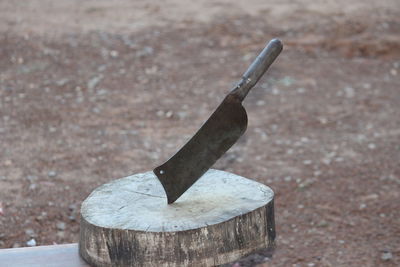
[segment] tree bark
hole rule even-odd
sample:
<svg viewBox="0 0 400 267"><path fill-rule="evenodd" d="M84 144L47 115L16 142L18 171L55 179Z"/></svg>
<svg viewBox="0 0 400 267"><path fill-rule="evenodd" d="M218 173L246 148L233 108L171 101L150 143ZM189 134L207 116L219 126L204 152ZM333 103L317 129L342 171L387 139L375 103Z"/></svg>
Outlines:
<svg viewBox="0 0 400 267"><path fill-rule="evenodd" d="M257 250L273 247L275 236L273 192L269 187L251 180L224 171L210 170L174 203L168 205L165 193L160 183L152 171L123 178L101 186L92 192L82 205L81 212L80 255L93 266L212 266L230 262Z"/></svg>

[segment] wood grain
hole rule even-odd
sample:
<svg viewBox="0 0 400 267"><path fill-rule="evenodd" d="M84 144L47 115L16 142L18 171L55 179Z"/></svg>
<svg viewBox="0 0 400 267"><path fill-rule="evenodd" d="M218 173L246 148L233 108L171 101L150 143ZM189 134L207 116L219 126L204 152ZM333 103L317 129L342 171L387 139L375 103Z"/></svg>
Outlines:
<svg viewBox="0 0 400 267"><path fill-rule="evenodd" d="M274 246L275 232L273 202L273 190L262 184L224 171L210 170L199 180L175 203L168 205L163 189L153 172L138 174L113 181L98 188L83 202L81 212L80 252L83 258L95 266L212 266L234 261L254 251Z"/></svg>

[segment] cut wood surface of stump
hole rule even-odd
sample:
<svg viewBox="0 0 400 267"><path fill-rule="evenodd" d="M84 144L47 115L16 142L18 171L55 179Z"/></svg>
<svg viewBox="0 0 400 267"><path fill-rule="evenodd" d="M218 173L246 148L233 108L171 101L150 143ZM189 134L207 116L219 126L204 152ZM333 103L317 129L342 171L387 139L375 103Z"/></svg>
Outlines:
<svg viewBox="0 0 400 267"><path fill-rule="evenodd" d="M153 172L142 173L119 179L103 185L94 190L82 204L81 212L80 255L93 266L212 266L234 261L254 251L273 247L275 236L273 201L274 193L269 187L254 181L224 171L210 170L174 203L169 206L162 186Z"/></svg>

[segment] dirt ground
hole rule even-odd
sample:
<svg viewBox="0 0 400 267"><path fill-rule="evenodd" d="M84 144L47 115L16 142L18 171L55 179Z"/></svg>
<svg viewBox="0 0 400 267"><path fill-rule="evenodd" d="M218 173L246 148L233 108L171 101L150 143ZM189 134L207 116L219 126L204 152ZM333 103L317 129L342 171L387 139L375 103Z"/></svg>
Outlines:
<svg viewBox="0 0 400 267"><path fill-rule="evenodd" d="M283 53L243 103L250 117L246 134L214 167L254 179L268 185L275 191L277 246L271 259L269 253L253 255L235 266L400 266L400 5L398 0L369 1L249 0L243 2L222 0L187 1L179 0L164 1L46 0L12 1L0 0L0 248L78 242L80 204L94 188L110 180L149 170L162 163L187 141L211 113L269 39L279 37L285 44Z"/></svg>

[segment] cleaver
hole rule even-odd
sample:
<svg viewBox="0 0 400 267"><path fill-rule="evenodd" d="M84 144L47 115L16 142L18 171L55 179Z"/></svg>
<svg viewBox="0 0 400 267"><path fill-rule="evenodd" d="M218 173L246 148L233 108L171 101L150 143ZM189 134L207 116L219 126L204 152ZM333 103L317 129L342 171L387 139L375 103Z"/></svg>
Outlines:
<svg viewBox="0 0 400 267"><path fill-rule="evenodd" d="M197 132L180 150L165 163L155 168L153 171L161 183L166 193L168 204L173 203L207 171L243 134L247 127L247 116L246 111L242 105L242 102L251 89L259 80L281 52L283 47L282 42L278 39L273 39L266 46L249 67L235 87L231 90L207 121L202 126Z"/></svg>

